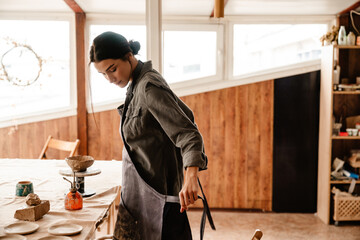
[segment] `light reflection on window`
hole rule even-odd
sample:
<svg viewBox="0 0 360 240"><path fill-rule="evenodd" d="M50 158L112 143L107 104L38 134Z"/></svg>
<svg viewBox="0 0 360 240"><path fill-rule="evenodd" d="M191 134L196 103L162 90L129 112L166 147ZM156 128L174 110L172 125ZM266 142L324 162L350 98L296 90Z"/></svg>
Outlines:
<svg viewBox="0 0 360 240"><path fill-rule="evenodd" d="M217 35L216 31L164 31L164 77L168 83L173 83L215 75L216 73L216 55L217 45L216 41Z"/></svg>
<svg viewBox="0 0 360 240"><path fill-rule="evenodd" d="M66 108L70 107L70 52L69 21L63 21L3 20L0 20L0 27L1 31L0 40L0 59L13 45L12 40L17 43L29 45L44 61L41 72L38 80L29 86L22 87L14 85L6 80L0 80L0 120L15 120L18 116L29 115L36 115L43 111L53 111L59 108ZM23 72L13 72L12 70L11 74L25 77ZM24 65L23 71L27 70L28 66ZM20 71L17 64L16 71ZM15 67L7 66L13 70ZM11 62L16 62L13 58ZM0 71L1 75L4 71Z"/></svg>
<svg viewBox="0 0 360 240"><path fill-rule="evenodd" d="M319 39L327 30L327 24L234 24L233 68L233 72L234 76L245 74L301 62L317 59L321 58L321 43Z"/></svg>
<svg viewBox="0 0 360 240"><path fill-rule="evenodd" d="M115 85L110 83L105 79L103 75L98 72L91 63L90 71L91 89L92 97L92 101L94 105L99 104L105 104L111 102L124 100L126 96L126 88L121 88ZM118 33L122 35L129 41L131 40L140 42L140 47L139 53L135 57L140 60L144 62L146 61L146 25L90 25L90 42L89 46L91 46L93 39L100 34L107 31L112 31Z"/></svg>

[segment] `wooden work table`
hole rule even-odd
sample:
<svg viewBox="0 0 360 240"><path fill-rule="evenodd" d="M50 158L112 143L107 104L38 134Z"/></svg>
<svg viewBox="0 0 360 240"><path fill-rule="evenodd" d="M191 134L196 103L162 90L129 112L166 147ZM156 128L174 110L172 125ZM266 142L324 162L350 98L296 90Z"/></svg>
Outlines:
<svg viewBox="0 0 360 240"><path fill-rule="evenodd" d="M36 222L40 227L35 233L24 235L29 240L51 235L47 231L49 226L53 224L65 221L75 223L84 227L80 234L71 236L72 240L81 239L93 239L94 234L98 224L102 222L107 215L114 216L113 212L108 215L109 211L115 211L114 201L119 191L121 183L121 176L122 168L121 161L95 161L92 167L101 170L101 174L94 176L86 177L86 187L90 188L96 191L96 195L83 199L83 209L74 211L65 210L64 205L64 195L69 191L70 183L66 182L59 173L59 170L69 168L64 160L45 160L23 159L0 159L0 236L4 234L4 227L12 223L21 221L13 218L16 209L26 205L24 197L15 196L15 189L17 182L25 180L33 182L34 193L38 194L41 200L50 200L50 211Z"/></svg>

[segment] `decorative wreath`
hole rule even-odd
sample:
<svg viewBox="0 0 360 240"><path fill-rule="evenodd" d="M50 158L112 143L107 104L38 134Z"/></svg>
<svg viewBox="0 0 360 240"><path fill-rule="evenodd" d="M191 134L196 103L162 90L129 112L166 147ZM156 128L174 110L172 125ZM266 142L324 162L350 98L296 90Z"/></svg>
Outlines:
<svg viewBox="0 0 360 240"><path fill-rule="evenodd" d="M39 77L41 72L42 72L43 60L29 45L23 44L18 43L12 40L11 42L13 46L1 56L0 63L0 69L4 73L0 74L0 80L7 80L11 83L15 85L22 86L28 86L32 84L37 81ZM27 57L33 58L35 61L35 65L37 65L38 69L35 68L33 76L29 76L29 79L23 79L25 78L18 75L19 71L12 73L12 65L21 63L20 59L16 59L14 63L11 64L7 63L7 58L12 58L21 57L25 54L27 54ZM17 54L19 56L13 56ZM26 68L26 66L23 67Z"/></svg>

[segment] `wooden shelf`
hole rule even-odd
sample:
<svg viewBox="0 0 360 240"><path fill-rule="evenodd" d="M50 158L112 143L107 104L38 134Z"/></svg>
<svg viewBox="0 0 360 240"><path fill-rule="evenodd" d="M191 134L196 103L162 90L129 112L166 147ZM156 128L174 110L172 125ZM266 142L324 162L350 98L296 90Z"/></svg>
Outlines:
<svg viewBox="0 0 360 240"><path fill-rule="evenodd" d="M341 68L342 77L346 77L353 82L356 77L360 76L360 70L358 66L358 59L360 59L360 46L333 46L322 49L321 74L321 82L322 94L320 94L319 136L318 181L317 214L320 219L328 225L331 221L332 207L330 199L331 197L331 186L338 185L347 187L351 184L351 180L331 180L331 167L334 156L344 156L349 153L351 149L358 149L360 142L360 136L332 136L332 116L338 117L343 116L354 116L359 115L360 109L360 91L350 88L348 88L354 91L334 91L334 66L336 62ZM360 179L355 182L360 185ZM359 189L356 189L356 193L359 193Z"/></svg>
<svg viewBox="0 0 360 240"><path fill-rule="evenodd" d="M332 139L335 140L360 140L360 136L332 136Z"/></svg>
<svg viewBox="0 0 360 240"><path fill-rule="evenodd" d="M360 95L360 91L333 91L333 94L344 95Z"/></svg>
<svg viewBox="0 0 360 240"><path fill-rule="evenodd" d="M333 184L350 184L351 182L351 180L331 180L330 183ZM357 180L356 183L359 184L360 182L360 180Z"/></svg>
<svg viewBox="0 0 360 240"><path fill-rule="evenodd" d="M341 46L338 45L334 46L335 48L342 49L360 49L360 46L343 45Z"/></svg>

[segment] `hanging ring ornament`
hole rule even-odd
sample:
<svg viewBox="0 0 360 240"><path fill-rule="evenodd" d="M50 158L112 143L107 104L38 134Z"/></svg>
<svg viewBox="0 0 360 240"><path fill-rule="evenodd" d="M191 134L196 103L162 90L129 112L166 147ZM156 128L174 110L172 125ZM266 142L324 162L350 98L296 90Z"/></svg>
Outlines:
<svg viewBox="0 0 360 240"><path fill-rule="evenodd" d="M30 46L22 44L15 44L15 46L10 49L3 54L1 58L1 65L5 78L10 82L15 85L22 86L28 86L32 84L37 81L40 75L42 68L43 61Z"/></svg>

